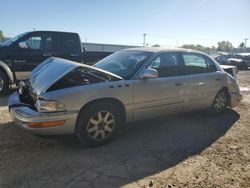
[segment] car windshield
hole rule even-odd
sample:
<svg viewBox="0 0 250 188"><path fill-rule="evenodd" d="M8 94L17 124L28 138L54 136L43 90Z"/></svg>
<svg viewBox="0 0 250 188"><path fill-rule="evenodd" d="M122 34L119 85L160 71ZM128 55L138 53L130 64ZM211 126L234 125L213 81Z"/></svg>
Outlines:
<svg viewBox="0 0 250 188"><path fill-rule="evenodd" d="M124 79L130 79L137 71L143 64L152 54L152 52L139 51L131 50L124 50L115 53L103 59L95 64L94 66L98 68L103 69L119 76L123 78Z"/></svg>
<svg viewBox="0 0 250 188"><path fill-rule="evenodd" d="M28 33L26 32L27 33L23 33L12 38L6 41L1 43L0 45L5 46L9 46L10 45L22 37Z"/></svg>

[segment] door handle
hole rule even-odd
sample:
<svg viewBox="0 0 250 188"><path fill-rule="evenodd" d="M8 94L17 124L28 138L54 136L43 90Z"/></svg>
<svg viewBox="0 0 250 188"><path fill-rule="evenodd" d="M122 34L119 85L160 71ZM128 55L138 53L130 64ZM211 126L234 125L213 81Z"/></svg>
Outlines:
<svg viewBox="0 0 250 188"><path fill-rule="evenodd" d="M78 57L80 55L78 54L70 54L71 57Z"/></svg>
<svg viewBox="0 0 250 188"><path fill-rule="evenodd" d="M49 57L53 55L54 54L48 53L44 53L43 56L45 57Z"/></svg>
<svg viewBox="0 0 250 188"><path fill-rule="evenodd" d="M217 81L218 81L222 80L219 78L214 79Z"/></svg>
<svg viewBox="0 0 250 188"><path fill-rule="evenodd" d="M181 86L183 84L178 82L174 84L177 86Z"/></svg>

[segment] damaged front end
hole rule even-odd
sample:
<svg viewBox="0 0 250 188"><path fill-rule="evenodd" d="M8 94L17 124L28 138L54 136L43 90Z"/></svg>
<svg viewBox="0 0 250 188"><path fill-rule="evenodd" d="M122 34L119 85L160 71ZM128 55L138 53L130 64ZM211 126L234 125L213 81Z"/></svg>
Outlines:
<svg viewBox="0 0 250 188"><path fill-rule="evenodd" d="M56 99L51 99L45 95L45 93L52 92L57 92L62 93L60 90L73 87L117 80L121 80L122 78L113 74L100 69L66 60L58 58L49 58L37 67L32 73L29 79L24 81L20 82L18 91L12 94L9 98L9 110L13 119L20 127L38 134L69 134L74 132L74 125L78 114L75 111L67 110L67 106L63 102Z"/></svg>
<svg viewBox="0 0 250 188"><path fill-rule="evenodd" d="M122 78L116 75L98 68L93 67L58 58L53 57L48 59L38 66L33 70L29 80L20 81L18 94L20 102L14 105L12 101L9 107L20 105L25 105L30 107L38 111L42 112L46 111L46 108L43 108L41 104L49 104L44 102L43 93L73 87L86 85L98 83L103 82L122 80ZM60 111L64 111L66 110L63 104L52 102L49 105L53 104L51 108L47 108L48 111Z"/></svg>

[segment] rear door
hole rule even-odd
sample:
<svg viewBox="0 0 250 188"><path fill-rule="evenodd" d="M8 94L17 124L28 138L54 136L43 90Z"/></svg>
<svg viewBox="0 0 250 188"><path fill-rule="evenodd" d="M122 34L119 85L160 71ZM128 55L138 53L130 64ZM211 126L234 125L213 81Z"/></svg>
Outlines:
<svg viewBox="0 0 250 188"><path fill-rule="evenodd" d="M214 62L209 58L203 55L194 53L182 53L183 60L185 69L185 82L187 86L186 89L186 96L184 106L184 111L188 111L193 110L205 108L209 107L212 103L216 94L221 88L221 83L223 79L221 74L217 71Z"/></svg>
<svg viewBox="0 0 250 188"><path fill-rule="evenodd" d="M59 42L58 50L59 52L57 56L61 58L66 59L77 62L82 62L83 58L82 57L83 54L82 53L81 45L79 36L77 34L71 33L62 33L58 36L59 38Z"/></svg>

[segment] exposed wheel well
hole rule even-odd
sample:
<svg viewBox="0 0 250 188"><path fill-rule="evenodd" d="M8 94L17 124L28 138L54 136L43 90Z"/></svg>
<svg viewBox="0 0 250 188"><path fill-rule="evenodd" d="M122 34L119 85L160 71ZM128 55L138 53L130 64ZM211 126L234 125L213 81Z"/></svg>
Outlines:
<svg viewBox="0 0 250 188"><path fill-rule="evenodd" d="M82 107L81 110L82 111L86 110L88 107L94 104L102 102L106 102L111 104L115 106L116 106L120 113L122 122L125 122L126 118L126 113L124 105L120 100L113 98L100 98L102 99L97 99L89 102Z"/></svg>

